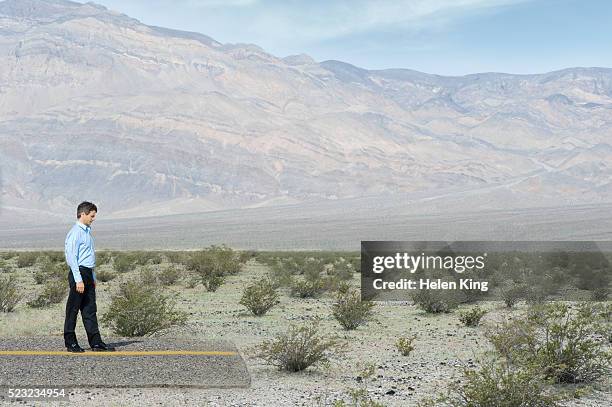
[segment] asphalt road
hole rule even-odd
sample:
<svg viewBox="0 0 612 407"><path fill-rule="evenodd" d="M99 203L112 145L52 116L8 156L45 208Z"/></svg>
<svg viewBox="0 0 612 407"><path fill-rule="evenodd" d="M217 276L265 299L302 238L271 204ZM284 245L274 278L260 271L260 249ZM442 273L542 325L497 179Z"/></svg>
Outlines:
<svg viewBox="0 0 612 407"><path fill-rule="evenodd" d="M79 354L70 353L65 350L62 337L0 339L0 388L32 386L74 388L103 387L182 387L205 388L244 388L250 386L250 376L243 359L236 348L231 342L219 340L196 340L140 338L132 339L107 339L106 343L116 347L117 352L92 352L82 343L87 352Z"/></svg>

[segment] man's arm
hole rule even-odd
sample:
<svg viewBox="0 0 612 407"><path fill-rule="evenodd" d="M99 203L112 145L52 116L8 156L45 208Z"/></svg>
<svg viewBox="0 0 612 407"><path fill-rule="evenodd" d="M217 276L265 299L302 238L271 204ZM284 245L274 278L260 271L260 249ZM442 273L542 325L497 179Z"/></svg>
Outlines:
<svg viewBox="0 0 612 407"><path fill-rule="evenodd" d="M79 243L78 234L71 230L68 234L66 238L65 245L65 254L66 260L72 272L75 282L78 283L82 282L82 278L79 270L78 261L78 255Z"/></svg>

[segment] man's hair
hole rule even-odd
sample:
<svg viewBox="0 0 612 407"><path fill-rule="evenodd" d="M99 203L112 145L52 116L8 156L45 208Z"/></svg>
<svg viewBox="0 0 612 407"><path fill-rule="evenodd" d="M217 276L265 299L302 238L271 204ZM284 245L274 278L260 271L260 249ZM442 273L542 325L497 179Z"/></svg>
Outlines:
<svg viewBox="0 0 612 407"><path fill-rule="evenodd" d="M97 213L97 209L96 205L90 202L86 201L84 201L79 204L77 208L77 219L80 218L80 214L85 213L83 214L88 214L92 211L96 211Z"/></svg>

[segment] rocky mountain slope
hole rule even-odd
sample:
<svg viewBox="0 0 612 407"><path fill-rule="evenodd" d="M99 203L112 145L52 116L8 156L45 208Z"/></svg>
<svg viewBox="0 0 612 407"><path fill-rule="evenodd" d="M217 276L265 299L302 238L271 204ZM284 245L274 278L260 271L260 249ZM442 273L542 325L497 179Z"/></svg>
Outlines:
<svg viewBox="0 0 612 407"><path fill-rule="evenodd" d="M454 189L465 191L486 189L494 205L595 203L612 200L612 68L574 68L538 75L487 73L448 78L404 69L370 71L337 61L316 62L306 55L278 58L251 44L222 44L202 34L153 27L93 3L83 4L60 0L8 0L0 3L0 165L2 214L22 214L33 209L56 214L72 213L75 202L90 198L108 213L157 214L191 212L371 196L385 197Z"/></svg>

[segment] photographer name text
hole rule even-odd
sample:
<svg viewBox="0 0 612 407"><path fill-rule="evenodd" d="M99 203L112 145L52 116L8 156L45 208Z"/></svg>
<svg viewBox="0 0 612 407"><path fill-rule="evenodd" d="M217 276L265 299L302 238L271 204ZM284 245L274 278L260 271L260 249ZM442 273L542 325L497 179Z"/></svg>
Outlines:
<svg viewBox="0 0 612 407"><path fill-rule="evenodd" d="M402 279L395 281L385 281L379 278L380 279L374 279L372 283L374 289L379 290L462 290L476 290L484 292L488 291L488 281L479 281L471 279L461 279L458 281L447 281L440 279L428 279L423 278L419 279Z"/></svg>

